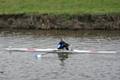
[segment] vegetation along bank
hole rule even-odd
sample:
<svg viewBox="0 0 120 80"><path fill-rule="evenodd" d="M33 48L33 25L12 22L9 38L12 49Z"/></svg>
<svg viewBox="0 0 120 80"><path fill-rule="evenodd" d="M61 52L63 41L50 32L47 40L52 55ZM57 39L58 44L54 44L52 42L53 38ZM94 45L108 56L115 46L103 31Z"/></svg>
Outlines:
<svg viewBox="0 0 120 80"><path fill-rule="evenodd" d="M13 29L81 29L98 30L120 30L120 15L62 15L64 14L60 15L50 15L46 14L36 15L30 15L20 14L22 15L18 14L20 15L0 15L0 28Z"/></svg>
<svg viewBox="0 0 120 80"><path fill-rule="evenodd" d="M94 30L92 29L109 30L120 30L120 0L10 0L0 0L0 28L15 29L87 29Z"/></svg>

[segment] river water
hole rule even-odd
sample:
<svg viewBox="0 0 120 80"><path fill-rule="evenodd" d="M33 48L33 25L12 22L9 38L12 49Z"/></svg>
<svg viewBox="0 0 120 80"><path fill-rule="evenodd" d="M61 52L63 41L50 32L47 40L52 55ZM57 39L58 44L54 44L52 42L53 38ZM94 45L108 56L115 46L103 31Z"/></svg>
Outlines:
<svg viewBox="0 0 120 80"><path fill-rule="evenodd" d="M48 30L50 31L42 30L1 30L0 33L0 80L120 80L120 31L77 31L57 30ZM56 48L60 38L62 38L67 42L70 44L73 49L88 50L113 50L118 52L118 54L73 54L65 56L62 57L64 61L61 61L60 55L56 54L51 54L43 55L42 58L38 59L35 58L35 54L39 54L40 53L28 52L9 52L4 50L4 48L10 47L21 48Z"/></svg>

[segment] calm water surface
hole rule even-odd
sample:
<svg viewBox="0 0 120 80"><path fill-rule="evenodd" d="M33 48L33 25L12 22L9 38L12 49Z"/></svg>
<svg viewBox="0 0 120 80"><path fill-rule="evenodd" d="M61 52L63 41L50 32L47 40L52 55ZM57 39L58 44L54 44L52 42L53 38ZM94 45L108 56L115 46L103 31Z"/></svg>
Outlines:
<svg viewBox="0 0 120 80"><path fill-rule="evenodd" d="M0 33L0 80L120 80L120 31L77 31L57 30L49 30L51 31L39 30L35 31L31 30L22 30L20 31L16 30L1 30ZM38 53L30 52L32 53L24 52L14 52L10 53L6 51L2 50L7 47L24 48L56 48L59 41L61 37L67 42L70 43L72 48L74 49L78 49L83 50L83 49L88 50L113 50L118 52L118 54L74 54L68 55L64 58L64 62L61 62L60 57L56 54L48 54L41 57L43 58L36 60L34 56Z"/></svg>

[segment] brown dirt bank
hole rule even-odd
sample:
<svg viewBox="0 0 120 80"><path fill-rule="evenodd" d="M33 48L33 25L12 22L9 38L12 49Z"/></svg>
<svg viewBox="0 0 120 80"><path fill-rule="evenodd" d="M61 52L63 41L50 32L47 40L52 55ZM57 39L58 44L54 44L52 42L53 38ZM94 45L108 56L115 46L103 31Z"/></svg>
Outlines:
<svg viewBox="0 0 120 80"><path fill-rule="evenodd" d="M83 15L66 15L68 14L55 15L49 14L51 15L45 14L35 15L19 14L15 15L17 14L14 14L10 15L0 15L0 28L15 29L84 29L89 30L87 29L92 30L120 30L120 15L118 14L111 14L95 15L87 15L89 14Z"/></svg>

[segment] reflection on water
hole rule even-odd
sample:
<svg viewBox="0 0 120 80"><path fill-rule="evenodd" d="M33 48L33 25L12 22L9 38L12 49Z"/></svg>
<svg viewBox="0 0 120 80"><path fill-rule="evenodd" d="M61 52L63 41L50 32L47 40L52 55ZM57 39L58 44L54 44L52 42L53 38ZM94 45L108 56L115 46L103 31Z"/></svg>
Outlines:
<svg viewBox="0 0 120 80"><path fill-rule="evenodd" d="M61 62L61 65L64 66L65 65L64 61L69 57L69 53L64 53L66 52L62 53L58 53L58 57Z"/></svg>
<svg viewBox="0 0 120 80"><path fill-rule="evenodd" d="M38 31L30 30L1 30L0 33L0 62L0 80L120 80L120 63L119 65L120 59L120 31L88 31L90 30L84 31L80 30L76 31L60 30L36 30ZM59 41L60 37L64 38L65 41L69 43L71 48L73 49L86 50L111 50L118 51L118 54L113 54L107 55L103 54L99 55L95 54L72 54L70 55L66 53L60 54L49 54L43 55L43 56L42 60L36 60L32 58L33 54L37 54L33 52L32 53L26 52L12 52L12 54L10 54L6 51L2 50L3 49L10 46L12 47L19 48L39 48L43 49L48 48L56 48Z"/></svg>

